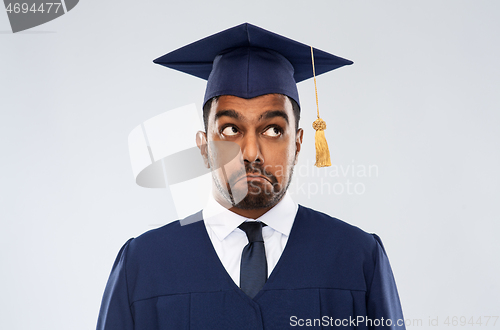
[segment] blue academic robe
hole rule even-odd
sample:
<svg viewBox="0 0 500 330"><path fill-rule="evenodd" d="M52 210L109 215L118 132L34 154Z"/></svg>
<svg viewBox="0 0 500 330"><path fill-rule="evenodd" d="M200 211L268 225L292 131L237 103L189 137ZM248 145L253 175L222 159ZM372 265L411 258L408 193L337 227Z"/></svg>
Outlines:
<svg viewBox="0 0 500 330"><path fill-rule="evenodd" d="M200 212L181 221L174 222L127 241L118 254L105 290L97 325L98 330L221 329L285 329L302 327L327 329L339 326L343 329L404 329L402 312L395 283L389 262L380 239L344 222L300 205L286 246L280 259L262 290L252 300L238 288L224 268L215 251L202 221Z"/></svg>

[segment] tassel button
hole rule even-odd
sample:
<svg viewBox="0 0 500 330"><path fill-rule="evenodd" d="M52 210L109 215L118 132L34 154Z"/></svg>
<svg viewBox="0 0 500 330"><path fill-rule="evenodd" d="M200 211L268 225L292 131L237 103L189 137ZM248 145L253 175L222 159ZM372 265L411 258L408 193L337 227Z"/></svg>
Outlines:
<svg viewBox="0 0 500 330"><path fill-rule="evenodd" d="M318 119L314 121L312 125L313 127L316 131L321 130L325 130L326 128L326 122L320 118L318 118Z"/></svg>

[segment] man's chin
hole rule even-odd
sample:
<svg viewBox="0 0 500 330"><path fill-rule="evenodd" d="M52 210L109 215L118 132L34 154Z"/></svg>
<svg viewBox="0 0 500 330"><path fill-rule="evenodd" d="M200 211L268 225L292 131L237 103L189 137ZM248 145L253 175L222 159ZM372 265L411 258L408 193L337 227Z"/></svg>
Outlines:
<svg viewBox="0 0 500 330"><path fill-rule="evenodd" d="M241 209L250 210L262 209L272 207L278 203L281 198L283 194L281 193L270 192L257 191L257 189L251 188L249 186L249 190L246 196L239 202L234 205L236 207Z"/></svg>

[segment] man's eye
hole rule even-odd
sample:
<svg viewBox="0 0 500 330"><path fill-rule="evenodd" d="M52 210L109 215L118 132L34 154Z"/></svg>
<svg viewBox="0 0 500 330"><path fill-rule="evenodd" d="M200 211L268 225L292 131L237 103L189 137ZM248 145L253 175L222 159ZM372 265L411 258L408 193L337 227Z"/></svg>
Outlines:
<svg viewBox="0 0 500 330"><path fill-rule="evenodd" d="M274 126L266 129L263 134L272 137L277 137L281 135L282 134L282 130L279 128Z"/></svg>
<svg viewBox="0 0 500 330"><path fill-rule="evenodd" d="M236 127L232 126L227 126L229 127L224 128L222 132L223 135L228 136L234 136L238 134L238 129Z"/></svg>

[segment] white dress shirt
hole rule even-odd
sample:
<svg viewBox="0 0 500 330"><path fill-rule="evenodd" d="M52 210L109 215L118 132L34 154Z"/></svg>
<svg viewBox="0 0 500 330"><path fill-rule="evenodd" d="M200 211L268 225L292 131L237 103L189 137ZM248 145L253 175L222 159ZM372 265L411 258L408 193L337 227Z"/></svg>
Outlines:
<svg viewBox="0 0 500 330"><path fill-rule="evenodd" d="M240 224L246 221L260 221L267 224L262 230L268 267L268 278L276 265L285 247L299 206L290 197L287 192L280 202L258 219L252 219L246 218L228 210L221 205L211 196L210 197L206 207L202 211L204 222L211 241L218 256L226 270L238 287L240 280L240 267L242 250L249 243L245 232L238 228Z"/></svg>

